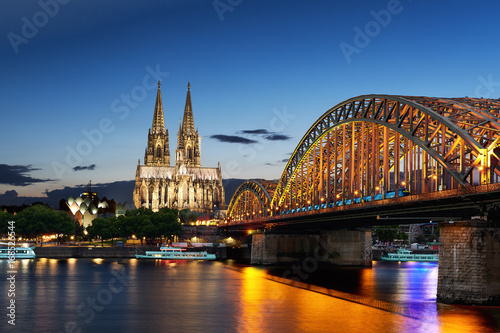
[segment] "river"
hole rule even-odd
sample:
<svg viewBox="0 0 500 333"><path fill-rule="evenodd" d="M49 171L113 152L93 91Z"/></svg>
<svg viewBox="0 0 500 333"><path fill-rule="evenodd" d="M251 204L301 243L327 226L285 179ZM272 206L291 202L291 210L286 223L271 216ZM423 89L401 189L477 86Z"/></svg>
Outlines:
<svg viewBox="0 0 500 333"><path fill-rule="evenodd" d="M455 306L436 303L437 263L394 263L374 262L372 268L348 267L319 267L310 262L278 267L252 267L238 264L232 261L220 262L189 262L143 261L135 259L50 259L40 258L35 260L17 260L15 274L8 273L7 260L0 260L0 298L4 312L0 326L0 332L261 332L496 332L500 331L500 307ZM15 300L15 326L8 323L11 300ZM8 295L14 285L15 295ZM13 275L15 279L6 280Z"/></svg>

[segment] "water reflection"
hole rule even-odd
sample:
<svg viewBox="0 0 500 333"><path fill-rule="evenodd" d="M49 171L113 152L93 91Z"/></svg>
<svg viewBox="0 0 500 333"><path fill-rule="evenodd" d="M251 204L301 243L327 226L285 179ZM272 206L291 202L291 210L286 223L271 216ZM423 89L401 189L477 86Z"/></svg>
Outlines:
<svg viewBox="0 0 500 333"><path fill-rule="evenodd" d="M301 282L282 279L283 273L290 267L266 269L253 267L232 268L220 262L177 262L101 259L97 261L90 259L38 259L19 262L16 280L16 296L18 321L16 330L26 332L33 331L32 323L36 323L36 331L72 331L65 327L73 327L83 332L107 331L134 332L167 331L186 332L207 331L230 332L401 332L495 332L499 330L500 308L464 307L436 304L437 265L431 264L391 264L374 262L373 268L338 268L319 269ZM6 261L0 261L0 278L5 279ZM1 284L0 291L4 296L7 292L6 284Z"/></svg>

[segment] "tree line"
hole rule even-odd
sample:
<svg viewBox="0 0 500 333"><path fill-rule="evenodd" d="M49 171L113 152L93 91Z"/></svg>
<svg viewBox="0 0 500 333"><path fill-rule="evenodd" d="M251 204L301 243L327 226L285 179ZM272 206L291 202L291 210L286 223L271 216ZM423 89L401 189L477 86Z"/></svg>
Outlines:
<svg viewBox="0 0 500 333"><path fill-rule="evenodd" d="M113 216L93 219L91 226L87 227L88 235L93 238L110 239L122 237L131 237L134 235L142 242L144 238L155 240L159 239L161 244L165 240L170 240L175 236L179 236L182 230L179 217L187 214L184 212L179 212L175 209L164 208L156 213L149 209L140 208L126 211L124 216L120 216L116 218Z"/></svg>
<svg viewBox="0 0 500 333"><path fill-rule="evenodd" d="M140 208L126 211L124 216L97 217L86 229L89 238L111 239L119 237L131 237L135 235L137 239L149 238L154 240L158 239L162 242L180 234L182 230L180 222L187 223L197 220L197 214L186 210L180 210L165 208L156 213L149 209ZM84 228L66 213L61 211L56 211L42 204L38 204L26 208L14 215L0 210L0 232L5 235L10 231L8 221L14 221L15 231L17 237L36 239L48 234L84 236Z"/></svg>
<svg viewBox="0 0 500 333"><path fill-rule="evenodd" d="M0 210L0 224L2 234L6 234L9 231L15 231L15 235L18 237L29 238L34 238L38 239L40 236L48 234L57 234L70 235L75 234L77 228L77 224L67 213L60 211L56 211L42 204L38 204L26 208L14 215ZM13 229L8 229L8 222L14 220Z"/></svg>

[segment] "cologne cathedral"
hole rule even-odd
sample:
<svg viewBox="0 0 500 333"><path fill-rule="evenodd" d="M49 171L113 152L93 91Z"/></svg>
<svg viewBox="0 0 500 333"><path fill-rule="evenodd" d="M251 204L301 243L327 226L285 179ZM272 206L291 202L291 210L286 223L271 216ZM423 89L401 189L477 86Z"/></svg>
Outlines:
<svg viewBox="0 0 500 333"><path fill-rule="evenodd" d="M154 212L164 207L180 209L188 209L202 214L224 209L225 201L220 164L213 168L201 166L201 138L195 128L191 99L190 86L188 82L186 100L183 118L180 124L177 139L177 148L175 152L175 165L170 166L169 133L165 128L163 108L160 87L159 81L152 127L148 133L148 139L144 159L144 165L140 165L140 159L137 167L133 197L135 207L151 208Z"/></svg>

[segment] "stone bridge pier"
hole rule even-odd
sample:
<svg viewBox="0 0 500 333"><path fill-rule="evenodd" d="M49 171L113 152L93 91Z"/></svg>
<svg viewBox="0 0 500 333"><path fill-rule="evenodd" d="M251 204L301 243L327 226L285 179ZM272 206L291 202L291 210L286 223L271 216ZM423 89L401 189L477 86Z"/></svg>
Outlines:
<svg viewBox="0 0 500 333"><path fill-rule="evenodd" d="M332 231L324 231L314 234L300 234L278 233L266 231L262 233L256 233L252 235L251 259L251 264L258 265L270 265L284 263L289 263L308 258L316 260L318 262L324 262L336 265L341 265L372 266L372 235L370 230L334 230Z"/></svg>
<svg viewBox="0 0 500 333"><path fill-rule="evenodd" d="M440 223L440 242L437 298L438 302L477 305L500 305L500 224L478 220L467 220L458 222Z"/></svg>

